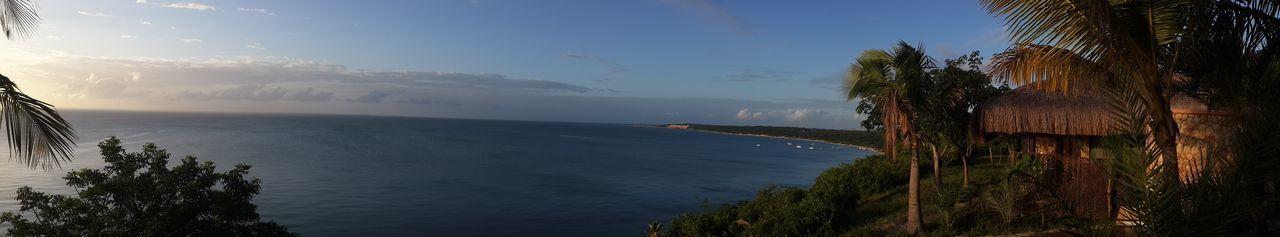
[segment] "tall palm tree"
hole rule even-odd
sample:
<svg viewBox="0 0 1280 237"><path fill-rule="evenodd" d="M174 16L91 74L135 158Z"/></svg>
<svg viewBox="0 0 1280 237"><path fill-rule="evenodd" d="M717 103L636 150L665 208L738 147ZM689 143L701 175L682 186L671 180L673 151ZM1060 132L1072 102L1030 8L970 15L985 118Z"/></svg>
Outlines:
<svg viewBox="0 0 1280 237"><path fill-rule="evenodd" d="M62 118L52 105L33 98L21 92L10 78L0 75L0 120L6 133L12 159L30 166L48 167L59 164L61 160L69 160L74 147L75 134L69 122ZM33 3L29 0L0 0L0 27L6 38L11 39L22 36L34 30L38 25L39 18L34 9Z"/></svg>
<svg viewBox="0 0 1280 237"><path fill-rule="evenodd" d="M925 102L925 95L923 83L927 82L929 69L934 67L933 60L921 50L905 42L900 42L891 51L879 50L865 50L850 67L844 84L848 100L860 99L870 101L881 111L882 129L884 134L885 152L891 159L896 159L898 142L901 139L908 143L911 150L909 183L908 190L908 222L905 227L908 234L919 234L923 229L919 199L919 166L918 151L920 136L915 131L911 117L916 104Z"/></svg>
<svg viewBox="0 0 1280 237"><path fill-rule="evenodd" d="M1015 45L992 60L992 76L1022 84L1046 80L1047 90L1068 93L1082 83L1122 84L1136 93L1147 114L1146 126L1151 132L1150 140L1163 165L1175 177L1179 177L1176 144L1179 131L1169 104L1176 88L1174 77L1195 64L1213 64L1208 55L1254 50L1276 42L1280 29L1280 20L1276 16L1280 9L1280 1L1262 0L1071 0L1050 1L1028 0L978 0L991 14L1003 18ZM1229 49L1215 48L1222 39L1228 39L1236 44Z"/></svg>

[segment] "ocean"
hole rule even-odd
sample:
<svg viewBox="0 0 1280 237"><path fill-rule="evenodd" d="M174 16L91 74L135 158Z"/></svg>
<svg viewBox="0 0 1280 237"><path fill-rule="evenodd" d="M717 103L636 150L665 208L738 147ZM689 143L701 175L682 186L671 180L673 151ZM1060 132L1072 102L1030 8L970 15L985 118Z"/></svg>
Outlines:
<svg viewBox="0 0 1280 237"><path fill-rule="evenodd" d="M239 163L251 165L250 176L262 178L262 191L254 200L264 220L272 220L306 236L641 236L650 221L669 222L674 215L702 210L703 201L715 205L749 199L764 185L808 186L826 168L865 156L868 152L849 147L817 142L615 124L570 123L359 116L221 114L80 111L64 111L81 138L73 161L49 170L35 169L13 162L0 162L0 211L16 211L15 190L25 185L40 191L66 194L71 192L62 178L70 170L103 167L95 144L108 136L117 136L131 152L139 150L144 143L154 143L173 154L171 164L186 154L214 162L222 172Z"/></svg>

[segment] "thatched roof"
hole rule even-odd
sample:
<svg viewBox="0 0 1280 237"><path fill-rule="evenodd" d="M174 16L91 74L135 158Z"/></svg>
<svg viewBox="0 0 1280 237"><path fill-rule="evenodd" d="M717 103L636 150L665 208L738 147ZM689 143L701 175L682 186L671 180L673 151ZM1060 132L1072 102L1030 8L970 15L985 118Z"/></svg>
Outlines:
<svg viewBox="0 0 1280 237"><path fill-rule="evenodd" d="M1030 134L1076 136L1105 136L1118 134L1113 131L1114 121L1110 114L1106 99L1102 88L1095 86L1076 86L1077 90L1066 92L1046 92L1040 89L1040 83L1032 83L1020 87L1008 93L996 97L980 106L975 112L977 116L973 129L980 134ZM1222 114L1222 112L1212 110L1206 105L1186 95L1176 94L1170 102L1171 110L1176 114Z"/></svg>
<svg viewBox="0 0 1280 237"><path fill-rule="evenodd" d="M1041 83L1032 83L1018 88L1008 93L996 97L980 106L976 112L977 118L976 131L985 134L1036 134L1059 135L1096 136L1114 135L1112 131L1114 122L1108 110L1108 106L1101 90L1084 88L1066 93L1058 92L1048 92L1038 89Z"/></svg>

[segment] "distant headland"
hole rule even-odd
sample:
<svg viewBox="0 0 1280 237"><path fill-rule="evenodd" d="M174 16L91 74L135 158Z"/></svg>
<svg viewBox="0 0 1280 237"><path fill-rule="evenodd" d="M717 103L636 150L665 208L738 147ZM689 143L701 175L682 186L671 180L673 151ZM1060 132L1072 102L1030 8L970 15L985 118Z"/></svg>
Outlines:
<svg viewBox="0 0 1280 237"><path fill-rule="evenodd" d="M818 141L846 145L878 153L883 146L882 138L880 134L873 132L853 130L825 129L790 127L762 126L732 126L722 125L688 124L672 124L652 125L656 127L674 129L684 129L709 132L737 135L759 136Z"/></svg>

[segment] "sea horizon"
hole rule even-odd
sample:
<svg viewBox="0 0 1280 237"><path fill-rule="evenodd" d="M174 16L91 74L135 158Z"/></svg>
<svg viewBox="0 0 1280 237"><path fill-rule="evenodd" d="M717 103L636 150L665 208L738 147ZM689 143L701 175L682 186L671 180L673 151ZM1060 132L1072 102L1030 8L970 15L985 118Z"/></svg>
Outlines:
<svg viewBox="0 0 1280 237"><path fill-rule="evenodd" d="M405 237L428 231L449 235L500 235L536 232L565 236L623 235L642 232L649 221L667 221L678 214L699 212L703 199L715 206L749 199L757 189L770 184L803 187L829 166L852 161L868 153L844 145L791 139L733 135L622 124L333 115L177 113L66 110L65 114L82 134L74 160L53 170L31 170L15 163L3 164L0 170L9 175L0 182L0 203L5 211L14 211L13 191L22 184L53 193L68 193L60 178L68 170L102 167L93 145L107 136L117 136L129 151L138 151L143 143L154 143L178 158L189 154L215 163L221 171L241 162L252 166L249 176L262 178L262 193L255 200L264 220L272 220L306 236L335 236L369 234ZM793 148L789 143L813 144L814 150ZM485 223L481 220L509 220L501 224ZM583 222L574 224L559 223L572 220Z"/></svg>

